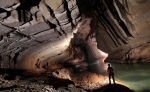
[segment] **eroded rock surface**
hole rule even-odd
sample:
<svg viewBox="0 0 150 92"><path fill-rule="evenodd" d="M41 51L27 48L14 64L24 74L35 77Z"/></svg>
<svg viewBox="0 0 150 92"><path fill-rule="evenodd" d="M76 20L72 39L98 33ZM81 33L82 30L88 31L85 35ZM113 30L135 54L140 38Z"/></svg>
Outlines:
<svg viewBox="0 0 150 92"><path fill-rule="evenodd" d="M0 29L1 27L0 36L0 57L2 62L1 63L1 68L13 68L17 67L18 68L20 67L26 69L31 69L32 66L41 61L43 61L47 59L52 56L54 56L61 53L66 50L72 35L74 29L81 18L78 7L76 3L76 0L57 0L53 1L49 0L34 0L34 3L27 0L24 0L20 2L18 0L9 2L8 0L3 0L0 4L4 3L1 7L1 12L0 19L1 17L1 22ZM32 64L28 67L24 66L19 66L23 64L23 62L28 63L25 61L31 62L32 60ZM49 49L49 48L53 48L54 49Z"/></svg>
<svg viewBox="0 0 150 92"><path fill-rule="evenodd" d="M75 86L79 86L85 89L95 89L107 84L108 82L106 75L105 59L107 58L107 61L114 62L124 63L143 62L149 62L150 60L149 56L150 46L149 16L149 7L150 0L122 0L122 3L118 0L51 0L31 0L33 1L25 0L1 0L0 3L0 68L11 69L21 69L29 71L33 75L51 74L57 78L71 80ZM12 86L16 88L16 85Z"/></svg>
<svg viewBox="0 0 150 92"><path fill-rule="evenodd" d="M111 62L128 63L145 62L149 62L150 60L149 56L150 56L149 52L150 50L149 46L150 40L150 36L149 25L150 17L149 19L150 11L149 13L150 5L149 7L150 1L148 0L129 0L128 5L127 7L125 4L125 2L121 2L124 6L121 7L126 7L127 11L128 12L123 11L123 9L118 5L118 2L114 2L114 6L112 5L109 6L109 3L112 1L108 2L105 0L107 4L106 3L107 7L102 5L100 8L100 4L104 3L105 2L100 2L96 9L97 20L99 20L98 22L98 26L97 37L98 47L102 50L108 53L109 53L109 57L106 59ZM108 10L107 8L112 7L116 8L114 11ZM106 7L106 11L101 10ZM118 14L114 12L119 11L120 11ZM106 15L110 15L111 16L106 16ZM99 18L97 17L100 16ZM101 13L102 11L102 15Z"/></svg>
<svg viewBox="0 0 150 92"><path fill-rule="evenodd" d="M71 81L67 80L60 79L54 78L50 78L52 79L51 81L49 77L44 76L36 77L25 78L27 77L16 76L16 79L12 80L10 80L4 79L4 76L2 75L0 75L0 91L5 92L17 92L15 91L22 92L63 92L61 91L70 92L88 92L82 88L76 87ZM52 82L49 82L50 81Z"/></svg>

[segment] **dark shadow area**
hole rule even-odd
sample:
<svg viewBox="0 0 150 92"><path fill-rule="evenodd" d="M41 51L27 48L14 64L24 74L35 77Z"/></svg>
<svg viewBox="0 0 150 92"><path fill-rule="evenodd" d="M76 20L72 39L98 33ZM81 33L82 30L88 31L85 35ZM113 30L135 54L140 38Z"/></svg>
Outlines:
<svg viewBox="0 0 150 92"><path fill-rule="evenodd" d="M141 90L136 92L150 92L150 90L148 89L145 89Z"/></svg>
<svg viewBox="0 0 150 92"><path fill-rule="evenodd" d="M0 75L4 75L4 79L7 80L15 80L16 76L20 75L18 76L25 76L22 74L26 71L18 69L8 69L0 68Z"/></svg>
<svg viewBox="0 0 150 92"><path fill-rule="evenodd" d="M27 0L19 0L20 2L20 6L18 6L16 10L18 11L19 21L22 22L26 22L30 20L30 19L27 18L27 16L26 12L29 11L30 11L31 7L39 5L39 4L41 0L31 0L33 1ZM30 16L30 18L31 18L31 17Z"/></svg>
<svg viewBox="0 0 150 92"><path fill-rule="evenodd" d="M2 87L0 88L0 92L2 92L6 90L11 90L9 89L17 88L17 86L15 85L11 85L13 86L6 87Z"/></svg>
<svg viewBox="0 0 150 92"><path fill-rule="evenodd" d="M134 92L132 90L122 85L118 84L113 84L115 85L106 85L98 89L91 91L92 92Z"/></svg>
<svg viewBox="0 0 150 92"><path fill-rule="evenodd" d="M58 89L60 87L68 87L69 84L73 84L74 86L74 82L68 79L62 79L51 76L48 76L48 79L43 82L46 84L53 85L54 88Z"/></svg>
<svg viewBox="0 0 150 92"><path fill-rule="evenodd" d="M82 14L88 17L91 17L93 14L93 6L95 2L95 0L77 0L77 4L81 13Z"/></svg>
<svg viewBox="0 0 150 92"><path fill-rule="evenodd" d="M37 6L41 0L31 0L33 1L27 0L19 0L21 4L20 5L17 9L28 10L32 7L35 6Z"/></svg>

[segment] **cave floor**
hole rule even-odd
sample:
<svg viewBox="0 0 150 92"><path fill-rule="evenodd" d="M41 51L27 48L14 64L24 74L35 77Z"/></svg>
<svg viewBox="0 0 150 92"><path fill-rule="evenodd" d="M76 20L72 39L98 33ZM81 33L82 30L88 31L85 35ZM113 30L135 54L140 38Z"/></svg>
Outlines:
<svg viewBox="0 0 150 92"><path fill-rule="evenodd" d="M0 92L87 92L87 91L79 87L75 87L73 83L71 81L67 80L58 80L56 82L54 78L50 78L46 76L34 77L36 76L32 77L29 77L15 76L15 79L13 79L12 75L11 77L6 75L7 74L1 75L0 76ZM50 83L49 81L50 79L54 80L54 81Z"/></svg>
<svg viewBox="0 0 150 92"><path fill-rule="evenodd" d="M149 84L150 82L150 73L149 75L150 67L149 69L150 63L142 64L144 63L138 64L113 64L115 63L111 64L114 69L115 74L115 78L118 82L117 85L110 85L112 86L107 85L108 83L100 88L90 91L86 90L85 89L78 86L68 79L59 79L49 75L37 76L38 75L32 76L27 76L19 75L20 72L23 72L18 70L18 73L16 70L12 70L11 68L11 75L8 75L10 70L8 69L4 71L2 68L0 71L0 92L110 92L108 91L103 91L106 90L116 90L114 89L119 87L122 86L118 84L120 84L124 85L133 90L136 92L150 92ZM91 78L95 79L97 80L94 76L94 78L91 76ZM77 76L79 77L79 73ZM15 76L13 75L16 74Z"/></svg>
<svg viewBox="0 0 150 92"><path fill-rule="evenodd" d="M29 77L15 76L15 78L14 80L12 76L7 76L6 74L2 75L1 73L0 78L0 92L132 92L129 88L125 87L122 85L118 84L106 85L100 88L93 90L84 90L83 88L75 86L73 82L69 80L63 80L57 79L53 77L43 76L38 77L34 76L35 77Z"/></svg>

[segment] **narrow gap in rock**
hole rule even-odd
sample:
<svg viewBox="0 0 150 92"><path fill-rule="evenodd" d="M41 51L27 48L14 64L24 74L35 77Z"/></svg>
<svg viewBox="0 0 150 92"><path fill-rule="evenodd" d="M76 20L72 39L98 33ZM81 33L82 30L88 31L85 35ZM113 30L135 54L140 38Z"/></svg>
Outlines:
<svg viewBox="0 0 150 92"><path fill-rule="evenodd" d="M72 22L71 11L69 11L68 5L66 0L63 0L64 4L64 8L67 10L67 14L68 18L71 23L71 26L74 27L74 24Z"/></svg>
<svg viewBox="0 0 150 92"><path fill-rule="evenodd" d="M14 66L17 62L17 59L19 55L19 52L15 53L15 55L13 59L14 63Z"/></svg>

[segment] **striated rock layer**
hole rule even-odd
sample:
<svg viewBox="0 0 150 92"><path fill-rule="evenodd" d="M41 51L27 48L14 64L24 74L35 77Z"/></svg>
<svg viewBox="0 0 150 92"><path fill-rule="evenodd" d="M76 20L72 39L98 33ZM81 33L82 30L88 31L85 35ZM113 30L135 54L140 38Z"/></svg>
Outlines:
<svg viewBox="0 0 150 92"><path fill-rule="evenodd" d="M104 60L107 56L100 55L101 51L97 49L97 45L93 38L89 36L91 30L90 25L92 17L86 17L86 12L84 15L84 11L81 7L81 14L78 6L78 2L75 0L54 0L56 1L48 0L35 0L31 1L25 0L20 1L18 0L10 2L7 0L3 0L2 3L0 14L0 20L1 18L0 25L0 68L5 69L20 69L28 71L27 75L31 74L36 76L40 75L49 74L53 74L53 76L61 78L65 78L73 81L76 86L81 86L87 89L91 89L99 87L107 82L102 80L105 79L105 75L100 75L99 79L95 73L102 73L106 71L103 66ZM81 82L77 75L73 74L82 72L86 74L84 75L81 74L81 78L85 79ZM92 77L96 76L95 82L93 82ZM67 72L60 71L66 69ZM89 73L88 66L91 68ZM84 3L79 1L80 5ZM97 69L92 68L95 65ZM89 78L85 78L88 74ZM89 4L88 2L88 6L93 7ZM92 46L96 46L93 49ZM97 85L94 83L100 83ZM91 81L91 85L89 85ZM92 10L88 11L91 12ZM83 16L82 14L83 11ZM101 65L101 70L100 68ZM60 76L63 75L65 76Z"/></svg>
<svg viewBox="0 0 150 92"><path fill-rule="evenodd" d="M108 82L106 71L105 59L110 62L128 63L139 62L149 62L150 60L149 55L150 48L149 14L149 7L150 0L122 0L121 2L118 0L31 0L33 1L25 0L1 0L0 3L0 68L7 69L20 69L27 70L29 74L37 75L51 74L55 77L70 80L74 82L75 86L79 86L85 89L95 89L107 84Z"/></svg>
<svg viewBox="0 0 150 92"><path fill-rule="evenodd" d="M97 29L97 34L96 38L97 38L98 47L102 50L108 53L109 53L109 58L108 56L107 61L111 62L126 63L145 62L149 62L150 60L150 52L149 54L150 48L150 34L149 27L150 17L149 19L150 11L150 5L149 7L150 1L148 0L128 0L127 4L127 6L125 2L120 2L123 6L122 6L115 0L115 2L111 2L113 0L110 0L110 2L108 0L100 0L103 2L99 2L99 0L96 0L100 3L97 3L97 5L95 9L96 21L93 22L98 22ZM107 8L114 8L113 12L109 9ZM99 5L103 3L105 3L103 7ZM125 12L123 8L123 7L127 10ZM110 3L114 3L111 6ZM103 10L104 8L105 10L105 11Z"/></svg>

